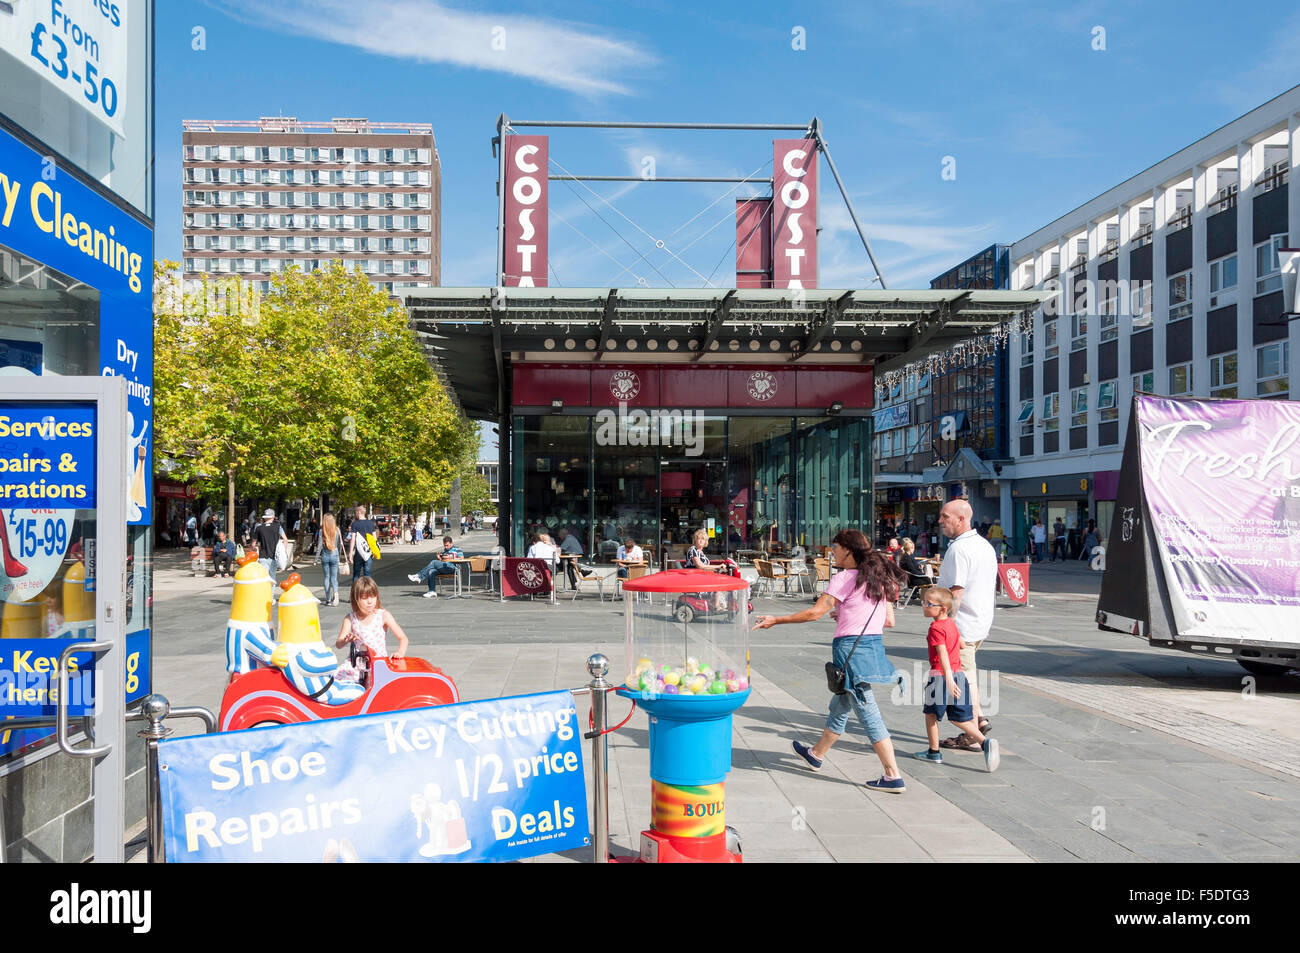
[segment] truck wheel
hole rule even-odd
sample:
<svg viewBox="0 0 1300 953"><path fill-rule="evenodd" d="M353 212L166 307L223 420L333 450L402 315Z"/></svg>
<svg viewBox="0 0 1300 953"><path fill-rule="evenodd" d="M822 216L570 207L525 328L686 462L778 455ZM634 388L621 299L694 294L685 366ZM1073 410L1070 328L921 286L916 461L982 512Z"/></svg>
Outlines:
<svg viewBox="0 0 1300 953"><path fill-rule="evenodd" d="M1239 658L1238 662L1241 667L1251 674L1264 677L1278 677L1286 675L1291 667L1287 665Z"/></svg>

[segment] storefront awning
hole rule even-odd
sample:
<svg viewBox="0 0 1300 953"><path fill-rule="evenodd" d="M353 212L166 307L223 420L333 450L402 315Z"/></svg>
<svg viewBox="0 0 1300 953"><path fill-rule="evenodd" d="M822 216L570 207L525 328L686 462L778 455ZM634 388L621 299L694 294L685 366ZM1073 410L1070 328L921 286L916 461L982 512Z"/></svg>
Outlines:
<svg viewBox="0 0 1300 953"><path fill-rule="evenodd" d="M403 295L410 324L420 337L430 362L469 418L494 420L510 408L502 406L506 370L513 361L550 361L606 363L761 363L813 361L819 364L873 364L882 371L937 352L1028 313L1048 296L1042 291L919 290L915 291L874 290L485 288L416 288Z"/></svg>

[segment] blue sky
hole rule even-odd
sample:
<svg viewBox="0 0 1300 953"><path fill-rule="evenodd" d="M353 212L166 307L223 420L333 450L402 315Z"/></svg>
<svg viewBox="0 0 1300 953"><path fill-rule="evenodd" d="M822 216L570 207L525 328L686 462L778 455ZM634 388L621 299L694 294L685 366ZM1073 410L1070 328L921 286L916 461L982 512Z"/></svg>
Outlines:
<svg viewBox="0 0 1300 953"><path fill-rule="evenodd" d="M890 287L927 287L930 278L993 242L1010 243L1293 85L1300 74L1300 13L1290 4L1258 3L1235 9L1211 2L1016 2L1012 0L902 0L890 3L670 3L653 0L506 4L423 0L168 0L157 5L157 250L160 257L180 256L181 119L248 119L281 113L315 121L341 115L433 124L443 172L443 285L489 285L495 270L496 168L489 146L498 113L517 118L803 123L816 114ZM732 198L724 185L551 183L553 283L568 286L632 285L638 275L654 287L734 284ZM551 130L551 158L573 172L639 175L644 156L653 156L658 175L770 175L772 133L602 132ZM820 286L867 287L873 272L822 163ZM956 179L940 177L945 156L956 159ZM193 50L193 28L203 27L206 49ZM794 28L802 27L805 50L793 49ZM686 264L653 247L661 238Z"/></svg>

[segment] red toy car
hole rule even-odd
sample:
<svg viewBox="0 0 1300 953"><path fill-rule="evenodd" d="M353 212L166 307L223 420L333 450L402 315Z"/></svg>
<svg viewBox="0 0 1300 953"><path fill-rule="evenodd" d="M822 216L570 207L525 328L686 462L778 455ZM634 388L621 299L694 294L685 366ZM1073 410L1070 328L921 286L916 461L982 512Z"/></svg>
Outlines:
<svg viewBox="0 0 1300 953"><path fill-rule="evenodd" d="M230 731L271 724L290 724L324 719L435 706L460 702L458 691L452 679L430 663L420 658L374 657L368 653L367 692L346 705L328 705L315 702L299 693L276 667L259 667L247 673L234 676L223 696L219 720L219 731Z"/></svg>
<svg viewBox="0 0 1300 953"><path fill-rule="evenodd" d="M689 623L698 617L719 614L725 615L728 622L732 620L739 608L740 592L727 592L723 593L710 593L680 594L674 605L674 616L680 622ZM739 565L728 557L722 561L725 568L719 574L740 578ZM747 612L753 612L752 603L746 603Z"/></svg>

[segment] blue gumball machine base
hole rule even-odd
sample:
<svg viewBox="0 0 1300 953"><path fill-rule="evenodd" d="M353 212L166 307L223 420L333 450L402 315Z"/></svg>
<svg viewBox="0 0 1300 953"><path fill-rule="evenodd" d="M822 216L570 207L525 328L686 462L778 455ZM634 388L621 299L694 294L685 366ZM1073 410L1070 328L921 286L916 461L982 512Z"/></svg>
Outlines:
<svg viewBox="0 0 1300 953"><path fill-rule="evenodd" d="M735 832L725 826L723 783L731 767L732 741L732 714L746 702L751 689L722 695L677 696L622 689L617 692L645 709L649 718L650 772L655 792L652 828L642 833L640 859L647 862L739 862L741 857ZM680 807L693 801L694 811L683 818L677 817ZM710 804L707 814L699 807L704 801Z"/></svg>

